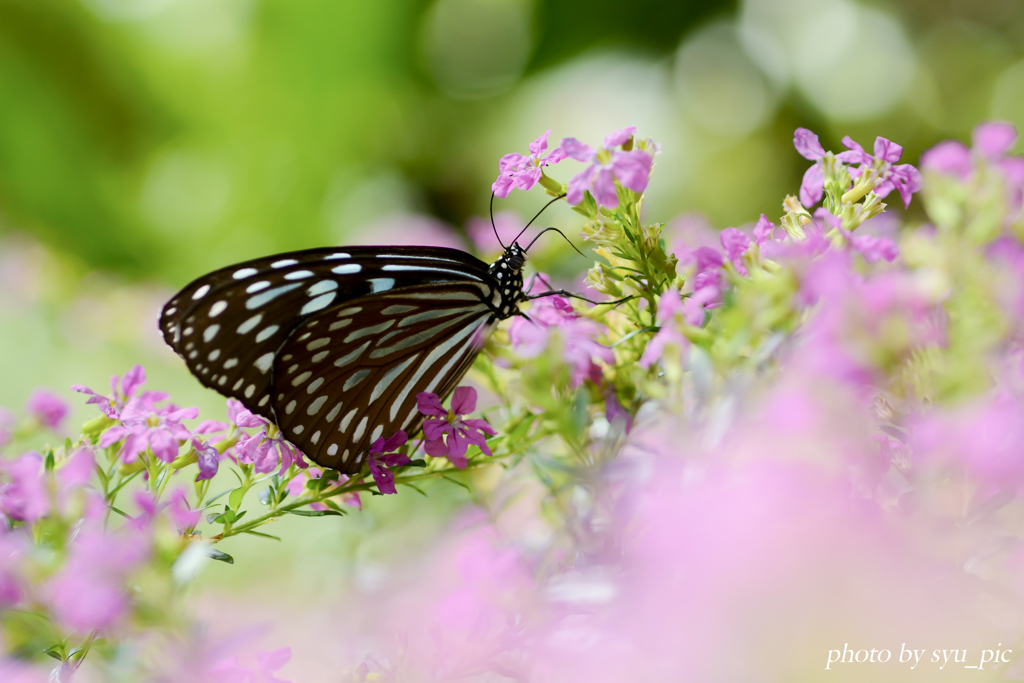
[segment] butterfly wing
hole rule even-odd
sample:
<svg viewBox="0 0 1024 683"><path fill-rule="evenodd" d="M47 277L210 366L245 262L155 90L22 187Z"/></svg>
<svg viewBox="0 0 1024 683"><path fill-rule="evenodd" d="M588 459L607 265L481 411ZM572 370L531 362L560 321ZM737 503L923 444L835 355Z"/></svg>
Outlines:
<svg viewBox="0 0 1024 683"><path fill-rule="evenodd" d="M273 369L273 407L277 422L287 438L318 464L348 473L359 470L371 443L382 436L389 437L401 429L412 435L424 421L416 406L416 394L426 391L445 396L466 373L497 320L486 285L470 282L443 282L421 285L354 299L306 320L298 326L280 350Z"/></svg>
<svg viewBox="0 0 1024 683"><path fill-rule="evenodd" d="M296 329L306 321L348 301L413 286L442 282L474 284L483 300L500 298L496 283L487 271L487 265L462 251L428 247L354 247L340 249L326 248L289 253L245 262L215 271L192 282L166 304L161 314L160 327L168 344L185 360L191 372L205 385L240 401L253 412L277 422L271 399L272 370L280 349Z"/></svg>

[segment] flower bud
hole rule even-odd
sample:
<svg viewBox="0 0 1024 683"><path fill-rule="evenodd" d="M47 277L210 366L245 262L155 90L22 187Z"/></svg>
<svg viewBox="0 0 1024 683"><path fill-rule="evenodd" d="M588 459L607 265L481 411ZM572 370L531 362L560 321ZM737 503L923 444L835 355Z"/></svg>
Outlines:
<svg viewBox="0 0 1024 683"><path fill-rule="evenodd" d="M588 287L606 295L618 298L623 295L621 288L615 281L614 272L608 269L602 264L597 264L589 270L585 281Z"/></svg>
<svg viewBox="0 0 1024 683"><path fill-rule="evenodd" d="M619 242L623 237L623 232L621 227L616 221L600 216L596 220L590 221L583 226L582 233L583 239L596 242L599 246L613 246Z"/></svg>
<svg viewBox="0 0 1024 683"><path fill-rule="evenodd" d="M565 194L566 190L565 186L561 183L547 176L542 172L539 183L547 192L553 196L559 196Z"/></svg>

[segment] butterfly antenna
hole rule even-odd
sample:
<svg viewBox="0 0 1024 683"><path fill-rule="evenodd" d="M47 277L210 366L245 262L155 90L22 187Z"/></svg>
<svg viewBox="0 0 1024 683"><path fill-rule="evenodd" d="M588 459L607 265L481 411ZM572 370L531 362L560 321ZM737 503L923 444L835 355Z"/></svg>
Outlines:
<svg viewBox="0 0 1024 683"><path fill-rule="evenodd" d="M490 215L490 219L494 233L497 239L503 250L507 247L502 243L499 233L498 233L494 219L494 214L493 207L495 196L494 192L492 191L489 210Z"/></svg>
<svg viewBox="0 0 1024 683"><path fill-rule="evenodd" d="M534 243L545 233L549 231L554 231L561 235L570 245L578 253L585 258L586 257L569 239L562 231L554 227L550 227L541 231L529 244L525 250L527 253Z"/></svg>
<svg viewBox="0 0 1024 683"><path fill-rule="evenodd" d="M526 225L513 241L514 244L530 226L550 205L566 196L565 194L562 194L549 201L537 213Z"/></svg>

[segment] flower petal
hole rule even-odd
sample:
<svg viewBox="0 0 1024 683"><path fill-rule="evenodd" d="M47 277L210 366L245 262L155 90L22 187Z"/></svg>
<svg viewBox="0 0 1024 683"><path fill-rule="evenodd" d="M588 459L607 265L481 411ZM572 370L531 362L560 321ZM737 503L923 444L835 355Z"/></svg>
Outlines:
<svg viewBox="0 0 1024 683"><path fill-rule="evenodd" d="M819 164L816 163L807 170L804 174L799 194L801 203L805 207L809 208L815 205L821 198L823 194L824 179L822 170Z"/></svg>
<svg viewBox="0 0 1024 683"><path fill-rule="evenodd" d="M539 155L547 149L548 139L551 131L550 129L540 136L533 142L529 144L529 149L532 155Z"/></svg>
<svg viewBox="0 0 1024 683"><path fill-rule="evenodd" d="M428 392L421 392L417 394L417 404L419 412L425 415L429 415L441 417L446 417L448 411L443 407L439 398L436 394Z"/></svg>
<svg viewBox="0 0 1024 683"><path fill-rule="evenodd" d="M874 151L875 157L887 162L892 163L899 161L903 150L902 146L881 137L877 137L874 144Z"/></svg>
<svg viewBox="0 0 1024 683"><path fill-rule="evenodd" d="M473 387L465 386L460 386L454 390L451 402L451 411L457 415L466 415L475 411L477 399L477 395L476 391Z"/></svg>
<svg viewBox="0 0 1024 683"><path fill-rule="evenodd" d="M979 125L974 129L972 137L974 147L987 157L995 159L1002 156L1012 147L1016 140L1017 132L1014 126L1008 123L1000 122L991 122Z"/></svg>
<svg viewBox="0 0 1024 683"><path fill-rule="evenodd" d="M754 240L756 244L760 245L772 239L774 230L776 226L767 218L765 214L762 213L753 230Z"/></svg>
<svg viewBox="0 0 1024 683"><path fill-rule="evenodd" d="M574 205L578 204L583 200L585 191L591 189L591 185L598 166L597 164L593 164L571 178L568 185L566 200L569 204Z"/></svg>
<svg viewBox="0 0 1024 683"><path fill-rule="evenodd" d="M794 145L797 151L805 158L811 160L816 160L820 159L824 156L825 152L819 141L818 136L809 130L804 128L798 128L794 133Z"/></svg>
<svg viewBox="0 0 1024 683"><path fill-rule="evenodd" d="M615 130L604 138L603 145L605 148L609 148L622 145L635 135L636 130L636 126L629 126L622 129Z"/></svg>
<svg viewBox="0 0 1024 683"><path fill-rule="evenodd" d="M592 192L599 206L604 206L610 209L618 207L618 201L614 175L610 168L602 166L598 171L593 185Z"/></svg>
<svg viewBox="0 0 1024 683"><path fill-rule="evenodd" d="M616 177L622 185L636 192L641 193L646 189L649 179L653 162L653 158L647 153L641 150L636 149L629 152L614 152L612 159L612 168Z"/></svg>
<svg viewBox="0 0 1024 683"><path fill-rule="evenodd" d="M574 138L564 138L561 142L560 147L567 156L582 162L588 162L594 159L596 153L594 149L588 145L580 142Z"/></svg>
<svg viewBox="0 0 1024 683"><path fill-rule="evenodd" d="M966 146L958 141L949 140L941 143L925 151L921 156L920 164L922 168L928 169L948 174L956 174L965 179L972 169L970 153Z"/></svg>

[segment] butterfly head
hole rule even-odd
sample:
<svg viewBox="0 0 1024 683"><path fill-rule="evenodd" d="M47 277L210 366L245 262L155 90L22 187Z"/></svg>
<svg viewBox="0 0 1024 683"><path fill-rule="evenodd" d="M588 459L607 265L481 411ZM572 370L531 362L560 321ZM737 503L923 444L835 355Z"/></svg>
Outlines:
<svg viewBox="0 0 1024 683"><path fill-rule="evenodd" d="M502 256L498 261L504 261L507 265L509 269L515 273L519 273L525 263L528 259L527 253L517 243L513 242L510 246L506 248Z"/></svg>

